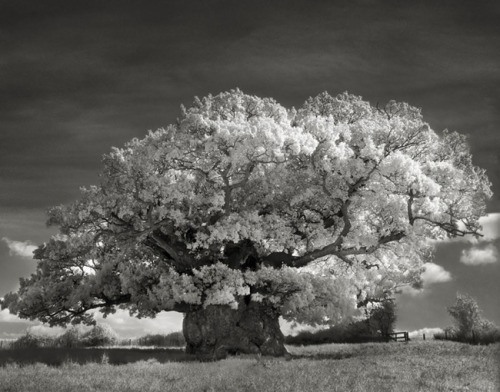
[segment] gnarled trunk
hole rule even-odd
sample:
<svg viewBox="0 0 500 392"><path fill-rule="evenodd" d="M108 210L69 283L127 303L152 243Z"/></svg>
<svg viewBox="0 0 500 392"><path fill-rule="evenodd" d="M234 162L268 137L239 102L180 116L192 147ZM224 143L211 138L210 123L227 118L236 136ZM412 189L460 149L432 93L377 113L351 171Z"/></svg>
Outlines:
<svg viewBox="0 0 500 392"><path fill-rule="evenodd" d="M186 352L195 355L203 359L222 359L228 354L249 353L274 356L282 356L287 354L284 344L284 336L280 329L279 322L279 315L273 308L261 303L251 301L247 303L241 300L237 310L225 305L210 305L205 308L186 313L183 322L183 332L187 343Z"/></svg>

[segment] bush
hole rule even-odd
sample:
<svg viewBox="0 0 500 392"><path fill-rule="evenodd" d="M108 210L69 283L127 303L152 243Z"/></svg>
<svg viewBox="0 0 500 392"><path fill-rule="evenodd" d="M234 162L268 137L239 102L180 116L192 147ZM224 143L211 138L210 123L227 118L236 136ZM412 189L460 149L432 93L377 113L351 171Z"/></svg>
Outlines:
<svg viewBox="0 0 500 392"><path fill-rule="evenodd" d="M53 347L55 340L53 337L42 335L36 335L30 332L26 332L26 334L22 336L13 342L10 347L18 349L23 348L32 348Z"/></svg>
<svg viewBox="0 0 500 392"><path fill-rule="evenodd" d="M106 346L118 344L118 336L114 330L109 326L105 324L95 326L89 331L84 333L81 328L73 326L68 329L62 334L56 337L34 334L28 331L27 333L16 340L9 346L12 348L53 348L57 347L66 348L87 347Z"/></svg>
<svg viewBox="0 0 500 392"><path fill-rule="evenodd" d="M104 324L102 325L96 325L89 331L82 336L81 341L84 346L92 347L101 346L106 346L113 345L117 344L118 340L118 336L114 330L109 326Z"/></svg>
<svg viewBox="0 0 500 392"><path fill-rule="evenodd" d="M334 343L354 343L377 342L386 341L389 333L393 332L396 317L395 313L396 309L394 300L390 298L385 298L380 301L378 307L372 308L367 319L345 325L339 325L326 329L314 332L310 332L304 331L295 336L289 336L285 337L285 343L292 345L308 345Z"/></svg>
<svg viewBox="0 0 500 392"><path fill-rule="evenodd" d="M457 340L458 332L456 328L454 327L446 327L443 332L436 333L433 335L434 339L439 340Z"/></svg>
<svg viewBox="0 0 500 392"><path fill-rule="evenodd" d="M481 311L475 299L468 295L457 294L455 305L448 307L448 312L454 319L455 323L455 327L447 327L444 334L438 334L434 335L435 339L444 339L451 340L473 344L487 344L500 342L500 328L490 321L485 319L481 315Z"/></svg>
<svg viewBox="0 0 500 392"><path fill-rule="evenodd" d="M185 346L186 342L184 336L182 332L174 332L166 335L158 334L149 334L144 336L137 339L137 344L143 346L169 347L181 347Z"/></svg>
<svg viewBox="0 0 500 392"><path fill-rule="evenodd" d="M72 328L67 329L63 334L58 336L55 341L55 345L58 347L79 347L83 346L83 333L80 328L74 327L70 327Z"/></svg>
<svg viewBox="0 0 500 392"><path fill-rule="evenodd" d="M397 319L396 316L396 307L395 300L391 298L385 298L380 304L380 306L372 309L369 316L368 320L366 321L369 328L370 328L369 335L376 335L378 330L383 336L387 336L394 331L394 326Z"/></svg>
<svg viewBox="0 0 500 392"><path fill-rule="evenodd" d="M285 343L291 345L310 345L334 343L354 343L377 342L385 341L385 338L380 334L372 330L366 319L358 322L345 325L336 326L326 329L314 332L305 331L301 332L295 336L285 336Z"/></svg>

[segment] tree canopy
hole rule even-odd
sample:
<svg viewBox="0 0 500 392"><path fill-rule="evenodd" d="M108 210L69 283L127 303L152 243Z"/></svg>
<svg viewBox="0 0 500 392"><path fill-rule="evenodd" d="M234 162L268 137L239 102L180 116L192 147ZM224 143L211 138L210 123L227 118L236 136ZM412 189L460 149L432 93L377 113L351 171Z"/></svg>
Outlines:
<svg viewBox="0 0 500 392"><path fill-rule="evenodd" d="M2 305L22 317L57 324L93 322L88 310L100 308L106 315L121 307L142 318L166 310L187 311L212 304L237 306L240 298L271 304L287 319L316 323L335 323L376 298L382 298L401 285L418 283L423 264L431 255L430 239L479 234L478 220L492 191L484 170L474 166L465 136L447 130L438 136L423 119L420 109L394 101L377 108L356 95L345 93L333 97L325 92L308 100L298 109L287 109L271 98L260 98L234 90L196 100L189 108L184 108L176 123L114 149L104 157L100 185L82 189L81 198L71 204L50 209L48 224L58 226L61 232L35 250L36 272L22 281L19 291L5 296Z"/></svg>

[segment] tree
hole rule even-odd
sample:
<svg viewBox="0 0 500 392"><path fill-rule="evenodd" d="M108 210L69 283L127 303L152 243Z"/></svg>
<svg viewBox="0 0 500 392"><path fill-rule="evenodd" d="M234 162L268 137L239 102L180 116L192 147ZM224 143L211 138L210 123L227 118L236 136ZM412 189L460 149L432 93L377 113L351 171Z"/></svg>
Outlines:
<svg viewBox="0 0 500 392"><path fill-rule="evenodd" d="M396 320L396 306L394 298L386 298L382 300L379 306L372 309L369 313L369 317L367 320L371 329L375 331L380 331L381 335L385 337L389 337L387 336L394 331L394 327Z"/></svg>
<svg viewBox="0 0 500 392"><path fill-rule="evenodd" d="M363 307L404 285L416 283L431 250L428 239L479 234L478 218L484 214L486 200L492 195L485 171L474 166L465 137L447 130L439 137L423 119L420 110L405 103L390 102L383 107L374 107L359 97L345 93L333 97L326 93L307 100L299 110L287 110L271 98L260 98L235 90L195 100L191 107L183 109L177 123L114 149L104 157L100 185L83 189L79 201L49 210L48 224L58 226L61 232L36 250L37 270L30 278L22 279L19 292L7 294L1 306L22 317L41 320L50 324L92 323L91 309L99 309L106 315L121 307L137 317L154 317L158 312L174 310L185 313L183 328L188 352L215 357L238 351L277 355L286 354L278 317L314 324L333 324L362 314Z"/></svg>
<svg viewBox="0 0 500 392"><path fill-rule="evenodd" d="M63 333L56 338L55 345L59 347L66 347L64 348L84 346L82 341L84 334L83 330L77 326L72 326Z"/></svg>
<svg viewBox="0 0 500 392"><path fill-rule="evenodd" d="M118 336L114 330L110 326L106 324L96 325L89 331L82 336L81 340L84 346L106 346L116 344L118 341Z"/></svg>
<svg viewBox="0 0 500 392"><path fill-rule="evenodd" d="M455 304L447 308L450 315L454 318L458 333L462 337L468 339L472 339L474 329L478 327L481 320L480 310L476 301L468 295L457 294L456 300Z"/></svg>
<svg viewBox="0 0 500 392"><path fill-rule="evenodd" d="M498 328L495 324L488 320L483 318L481 314L482 313L476 300L467 294L461 294L457 293L456 301L455 304L447 308L448 312L454 318L455 324L455 339L462 341L466 341L476 343L490 339L489 335L497 333Z"/></svg>

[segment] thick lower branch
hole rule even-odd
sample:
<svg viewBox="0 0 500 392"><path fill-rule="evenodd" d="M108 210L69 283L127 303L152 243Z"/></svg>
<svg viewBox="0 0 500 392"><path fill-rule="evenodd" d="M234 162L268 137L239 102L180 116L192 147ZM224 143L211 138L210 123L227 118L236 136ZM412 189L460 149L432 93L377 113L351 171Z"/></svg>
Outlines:
<svg viewBox="0 0 500 392"><path fill-rule="evenodd" d="M169 260L169 264L179 273L189 273L192 269L202 265L201 261L197 260L191 255L183 242L177 241L171 241L169 237L157 231L150 234L146 239L145 244L149 246L153 249L161 252L163 256Z"/></svg>
<svg viewBox="0 0 500 392"><path fill-rule="evenodd" d="M400 240L407 235L403 232L394 232L389 235L381 237L376 245L369 247L353 248L341 249L335 242L324 247L313 251L301 256L296 257L284 252L276 252L272 253L263 259L263 264L271 266L276 268L285 265L297 268L303 267L315 260L328 256L334 256L351 265L353 261L349 259L349 256L368 254L373 253L383 245L391 242L395 242Z"/></svg>

